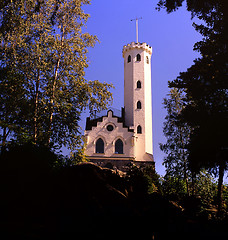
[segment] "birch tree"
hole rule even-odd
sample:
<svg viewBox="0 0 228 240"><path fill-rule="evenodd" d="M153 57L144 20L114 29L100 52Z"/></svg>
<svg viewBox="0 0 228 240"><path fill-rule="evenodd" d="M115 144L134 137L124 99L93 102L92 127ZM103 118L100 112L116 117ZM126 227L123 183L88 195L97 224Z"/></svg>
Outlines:
<svg viewBox="0 0 228 240"><path fill-rule="evenodd" d="M184 108L184 102L183 100L184 96L183 91L176 88L172 88L169 93L167 98L164 99L164 106L167 111L167 115L165 119L163 130L164 134L167 139L166 144L160 144L160 149L166 153L166 156L163 163L166 168L166 174L165 178L174 178L181 182L183 179L186 185L187 192L189 195L189 187L188 180L190 176L190 173L188 165L188 157L189 153L186 147L189 142L190 135L191 129L188 125L184 123L179 121L179 117L181 113Z"/></svg>
<svg viewBox="0 0 228 240"><path fill-rule="evenodd" d="M109 90L112 86L112 84L102 83L97 80L93 81L85 79L85 70L88 66L87 52L89 48L94 46L97 41L97 37L84 32L89 15L83 11L83 5L91 3L89 0L21 0L17 1L3 1L0 6L1 15L0 36L1 45L0 54L0 65L2 69L11 66L12 70L23 78L23 85L27 92L25 96L28 111L24 111L23 131L13 132L16 138L21 140L25 136L36 144L44 144L50 146L56 145L60 147L65 146L74 149L80 142L80 128L78 124L82 112L88 107L92 112L95 107L98 110L105 109L112 99L112 96Z"/></svg>

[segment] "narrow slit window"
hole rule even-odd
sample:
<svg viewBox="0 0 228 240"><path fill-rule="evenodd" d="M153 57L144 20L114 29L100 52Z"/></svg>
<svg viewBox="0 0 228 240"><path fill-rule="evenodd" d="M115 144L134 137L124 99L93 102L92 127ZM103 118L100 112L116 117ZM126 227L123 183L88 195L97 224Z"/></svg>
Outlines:
<svg viewBox="0 0 228 240"><path fill-rule="evenodd" d="M140 89L141 87L141 81L139 79L137 82L137 88Z"/></svg>
<svg viewBox="0 0 228 240"><path fill-rule="evenodd" d="M138 54L136 56L137 61L141 61L141 56L142 55Z"/></svg>
<svg viewBox="0 0 228 240"><path fill-rule="evenodd" d="M137 127L137 134L142 134L142 128L139 124Z"/></svg>
<svg viewBox="0 0 228 240"><path fill-rule="evenodd" d="M146 56L146 63L149 64L149 58L150 57Z"/></svg>
<svg viewBox="0 0 228 240"><path fill-rule="evenodd" d="M141 109L142 107L142 105L140 101L138 101L137 104L137 109Z"/></svg>
<svg viewBox="0 0 228 240"><path fill-rule="evenodd" d="M127 62L129 62L127 63L131 62L131 55L129 55L128 58Z"/></svg>

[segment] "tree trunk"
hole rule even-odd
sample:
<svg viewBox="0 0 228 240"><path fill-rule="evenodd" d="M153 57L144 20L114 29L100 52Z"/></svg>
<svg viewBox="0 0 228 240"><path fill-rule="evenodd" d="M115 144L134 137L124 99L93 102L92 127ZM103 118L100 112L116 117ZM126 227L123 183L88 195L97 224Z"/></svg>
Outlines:
<svg viewBox="0 0 228 240"><path fill-rule="evenodd" d="M191 174L192 172L191 177L192 175L192 196L196 195L195 194L195 183L196 175L192 170Z"/></svg>
<svg viewBox="0 0 228 240"><path fill-rule="evenodd" d="M38 129L38 122L37 124L38 118L38 107L39 91L39 75L38 73L38 78L36 82L35 97L35 102L34 117L34 141L35 145L37 143Z"/></svg>
<svg viewBox="0 0 228 240"><path fill-rule="evenodd" d="M188 197L190 195L189 192L189 186L188 179L187 170L187 166L186 159L182 160L184 161L184 179L186 183L187 193ZM184 153L183 156L184 158Z"/></svg>
<svg viewBox="0 0 228 240"><path fill-rule="evenodd" d="M7 131L6 127L4 127L3 130L2 143L1 152L4 152L6 145Z"/></svg>
<svg viewBox="0 0 228 240"><path fill-rule="evenodd" d="M187 194L188 196L190 195L189 192L188 174L187 173L187 162L186 155L184 149L185 149L185 145L183 137L182 138L183 132L186 130L182 127L177 127L179 128L180 138L181 146L182 150L181 151L182 159L184 166L184 178L186 185L187 190ZM179 108L178 104L176 107L177 108ZM181 111L182 110L179 110L179 114Z"/></svg>
<svg viewBox="0 0 228 240"><path fill-rule="evenodd" d="M51 134L52 128L53 117L54 111L54 104L55 92L56 84L58 73L58 71L60 63L60 57L57 62L57 63L55 71L53 83L52 90L52 97L50 102L51 106L51 109L49 119L48 135L48 145L50 145Z"/></svg>
<svg viewBox="0 0 228 240"><path fill-rule="evenodd" d="M10 130L9 128L7 132L7 127L6 126L4 127L3 128L2 143L1 153L2 152L6 149L6 144L7 138L10 132ZM8 122L7 113L5 113L5 117L3 118L5 118L5 122Z"/></svg>
<svg viewBox="0 0 228 240"><path fill-rule="evenodd" d="M59 70L61 57L60 55L57 61L55 70L54 75L53 83L52 88L52 94L50 102L51 106L51 108L49 118L48 135L48 145L50 145L51 136L52 126L54 110L54 102L55 96L56 84ZM65 30L63 26L61 28L62 32L61 39L61 48L63 47L63 45ZM62 50L63 49L60 49L61 52ZM61 55L61 53L59 54Z"/></svg>
<svg viewBox="0 0 228 240"><path fill-rule="evenodd" d="M222 212L222 205L223 197L222 199L223 189L223 180L225 167L224 162L222 159L219 166L219 173L218 186L217 199L218 209L217 216L220 217Z"/></svg>

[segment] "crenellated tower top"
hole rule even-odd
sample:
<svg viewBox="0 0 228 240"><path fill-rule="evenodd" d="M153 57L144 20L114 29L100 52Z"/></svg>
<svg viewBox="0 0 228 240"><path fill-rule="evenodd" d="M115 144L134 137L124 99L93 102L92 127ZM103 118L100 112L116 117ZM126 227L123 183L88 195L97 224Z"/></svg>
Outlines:
<svg viewBox="0 0 228 240"><path fill-rule="evenodd" d="M130 42L132 43L123 46L123 48L122 53L124 58L125 53L133 49L141 49L147 52L151 55L152 55L152 47L150 46L144 42L145 43L140 43Z"/></svg>

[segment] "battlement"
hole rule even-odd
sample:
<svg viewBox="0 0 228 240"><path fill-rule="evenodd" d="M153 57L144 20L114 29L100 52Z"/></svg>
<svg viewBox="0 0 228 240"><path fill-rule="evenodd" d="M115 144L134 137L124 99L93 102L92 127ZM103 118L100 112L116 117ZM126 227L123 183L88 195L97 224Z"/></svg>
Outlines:
<svg viewBox="0 0 228 240"><path fill-rule="evenodd" d="M149 53L151 56L152 52L152 47L145 43L140 43L130 42L132 43L123 46L123 48L122 53L124 58L125 53L133 49L142 49Z"/></svg>

